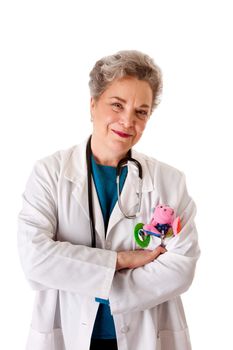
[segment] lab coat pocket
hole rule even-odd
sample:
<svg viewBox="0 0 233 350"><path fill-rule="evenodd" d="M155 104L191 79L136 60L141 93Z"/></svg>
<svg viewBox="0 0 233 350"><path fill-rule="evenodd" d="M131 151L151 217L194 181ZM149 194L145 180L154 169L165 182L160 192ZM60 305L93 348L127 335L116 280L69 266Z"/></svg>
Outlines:
<svg viewBox="0 0 233 350"><path fill-rule="evenodd" d="M59 328L53 330L52 332L44 333L39 332L31 328L30 330L26 348L26 350L65 350L65 347L63 339L62 330Z"/></svg>
<svg viewBox="0 0 233 350"><path fill-rule="evenodd" d="M169 330L162 330L158 332L158 345L159 345L157 350L191 350L191 345L189 335L188 328L185 329L177 331Z"/></svg>

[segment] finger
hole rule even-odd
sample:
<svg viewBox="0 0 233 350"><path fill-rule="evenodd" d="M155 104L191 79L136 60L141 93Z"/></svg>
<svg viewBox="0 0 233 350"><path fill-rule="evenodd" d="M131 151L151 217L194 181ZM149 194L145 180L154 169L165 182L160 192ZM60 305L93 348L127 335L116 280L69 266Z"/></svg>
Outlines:
<svg viewBox="0 0 233 350"><path fill-rule="evenodd" d="M156 249L152 252L157 256L159 256L161 254L165 253L167 251L164 247L160 246L156 247L158 248L154 248Z"/></svg>
<svg viewBox="0 0 233 350"><path fill-rule="evenodd" d="M161 246L157 246L159 247L156 247L154 251L159 253L165 249Z"/></svg>
<svg viewBox="0 0 233 350"><path fill-rule="evenodd" d="M167 252L166 248L161 246L160 247L160 253L162 254L166 252Z"/></svg>

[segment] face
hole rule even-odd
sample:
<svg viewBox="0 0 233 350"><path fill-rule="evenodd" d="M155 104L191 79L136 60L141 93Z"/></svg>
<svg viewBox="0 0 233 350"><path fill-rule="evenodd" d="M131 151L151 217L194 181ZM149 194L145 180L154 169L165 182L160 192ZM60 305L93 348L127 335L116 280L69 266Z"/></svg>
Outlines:
<svg viewBox="0 0 233 350"><path fill-rule="evenodd" d="M91 112L93 123L93 138L96 149L102 149L102 152L108 152L120 158L126 154L128 150L138 142L142 135L150 115L152 106L152 91L148 83L133 77L126 77L114 80L98 99L98 100L91 98Z"/></svg>
<svg viewBox="0 0 233 350"><path fill-rule="evenodd" d="M155 211L153 217L157 222L161 224L170 223L174 220L174 210L170 207L166 205L158 205L155 209Z"/></svg>

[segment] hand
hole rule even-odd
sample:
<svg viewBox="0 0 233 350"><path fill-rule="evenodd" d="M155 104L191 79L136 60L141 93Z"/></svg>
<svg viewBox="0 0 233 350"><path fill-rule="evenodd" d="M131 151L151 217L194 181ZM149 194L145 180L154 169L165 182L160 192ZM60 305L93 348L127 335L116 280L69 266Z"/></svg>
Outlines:
<svg viewBox="0 0 233 350"><path fill-rule="evenodd" d="M157 248L152 251L150 250L144 250L122 251L117 253L117 259L116 270L120 270L126 268L131 269L143 266L151 262L156 259L159 255L165 253L166 249L162 246L158 246Z"/></svg>

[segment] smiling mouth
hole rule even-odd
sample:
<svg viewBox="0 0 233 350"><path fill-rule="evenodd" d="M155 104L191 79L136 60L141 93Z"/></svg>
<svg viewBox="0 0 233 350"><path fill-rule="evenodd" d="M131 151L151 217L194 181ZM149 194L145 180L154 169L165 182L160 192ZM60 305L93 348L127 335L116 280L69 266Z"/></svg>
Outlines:
<svg viewBox="0 0 233 350"><path fill-rule="evenodd" d="M121 131L119 131L112 129L113 132L119 136L123 138L128 138L132 136L131 134L128 134Z"/></svg>

